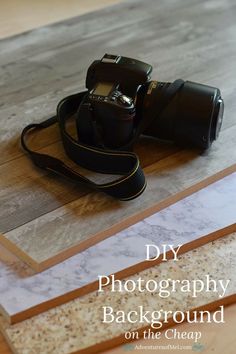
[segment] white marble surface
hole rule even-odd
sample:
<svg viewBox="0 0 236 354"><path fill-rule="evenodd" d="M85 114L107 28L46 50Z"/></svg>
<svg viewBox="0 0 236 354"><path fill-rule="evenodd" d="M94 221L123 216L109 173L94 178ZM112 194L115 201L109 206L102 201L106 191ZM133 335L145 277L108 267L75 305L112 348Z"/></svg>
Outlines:
<svg viewBox="0 0 236 354"><path fill-rule="evenodd" d="M168 244L178 245L186 243L236 222L236 172L161 211L101 242L55 266L39 274L34 274L30 268L2 247L0 249L0 304L8 315L12 316L59 296L97 280L98 274L110 274L145 260L145 244L152 243L157 245Z"/></svg>

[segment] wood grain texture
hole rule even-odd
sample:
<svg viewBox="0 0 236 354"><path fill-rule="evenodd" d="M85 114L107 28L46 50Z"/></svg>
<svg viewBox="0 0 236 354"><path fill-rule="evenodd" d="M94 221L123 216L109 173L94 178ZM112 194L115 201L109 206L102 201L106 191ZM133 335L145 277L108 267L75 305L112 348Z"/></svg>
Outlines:
<svg viewBox="0 0 236 354"><path fill-rule="evenodd" d="M201 174L201 162L206 162L197 158L197 167L189 158L189 154L182 156L177 155L171 157L171 162L162 160L155 169L152 165L146 168L147 172L148 186L146 192L146 199L142 198L129 203L121 203L117 201L99 194L89 194L82 197L77 200L40 217L12 231L0 236L0 242L11 251L21 258L35 270L40 271L60 262L121 230L147 215L164 208L171 204L217 180L235 171L236 164L212 176L210 175L214 170L214 165L217 160L212 159L208 166L211 170L209 172L210 177L206 178L202 181L202 175L195 174L196 169ZM158 203L155 203L155 198L158 198ZM192 164L192 170L188 169ZM188 174L188 180L184 179ZM158 189L155 188L157 183ZM95 218L98 214L99 218Z"/></svg>
<svg viewBox="0 0 236 354"><path fill-rule="evenodd" d="M0 350L1 354L11 354L12 352L9 347L2 335L1 333L0 335Z"/></svg>
<svg viewBox="0 0 236 354"><path fill-rule="evenodd" d="M88 194L90 191L66 180L50 175L43 171L34 167L26 155L0 165L0 177L2 187L0 193L1 200L0 213L1 232L6 233L40 216L48 213L60 207ZM180 149L172 145L166 146L162 143L153 140L143 139L136 150L142 161L142 166L144 167L171 155ZM65 157L60 145L57 142L39 151L49 153L59 158L64 158L68 164L87 175L87 177L94 175L92 173L79 168ZM103 175L97 175L97 180L103 182L109 178L109 176ZM149 154L145 153L148 148ZM28 192L31 190L30 195ZM6 169L8 172L6 175Z"/></svg>
<svg viewBox="0 0 236 354"><path fill-rule="evenodd" d="M19 250L18 255L32 260L31 265L40 270L66 258L83 248L79 243L91 240L94 234L101 234L121 221L160 202L165 207L164 201L236 162L235 119L235 81L236 30L235 20L236 6L233 0L222 4L213 0L207 2L194 0L190 4L187 0L159 2L152 0L144 3L140 0L131 0L122 4L30 32L10 39L4 40L0 43L1 57L0 67L1 77L1 120L0 151L1 161L0 172L2 180L1 198L2 202L0 207L2 240L15 244ZM88 65L96 58L102 56L106 51L136 57L151 63L154 67L153 78L171 81L179 77L199 81L221 87L226 104L226 111L222 134L211 150L203 154L193 150L180 150L170 145L151 142L138 148L147 175L148 187L144 194L137 200L127 203L120 203L100 194L92 193L73 184L46 174L32 166L19 147L19 134L24 125L32 121L39 121L55 111L56 102L65 95L82 89ZM32 143L37 150L53 152L57 157L63 155L57 129L50 129L34 138Z"/></svg>

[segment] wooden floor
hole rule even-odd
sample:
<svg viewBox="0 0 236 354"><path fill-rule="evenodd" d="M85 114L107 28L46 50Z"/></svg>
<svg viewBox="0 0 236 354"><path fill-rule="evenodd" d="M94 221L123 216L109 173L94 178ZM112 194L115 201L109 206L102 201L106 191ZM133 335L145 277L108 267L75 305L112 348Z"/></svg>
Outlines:
<svg viewBox="0 0 236 354"><path fill-rule="evenodd" d="M27 0L18 1L16 0L9 0L9 1L1 3L0 20L0 39L8 37L39 27L55 22L58 22L67 18L83 14L87 12L94 11L105 6L122 1L120 0L100 0L99 2L95 0L67 0L66 2L62 0L57 0L53 2L53 11L50 11L51 4L46 0L38 2L34 2ZM11 354L12 352L0 332L0 354Z"/></svg>
<svg viewBox="0 0 236 354"><path fill-rule="evenodd" d="M16 190L11 189L11 197L16 200L19 192L24 191L26 179L20 183L16 166L20 166L22 155L18 147L18 136L23 124L31 122L35 117L42 118L51 114L57 101L71 91L77 91L81 88L89 58L101 55L107 46L114 54L124 49L124 53L142 58L155 65L154 76L163 80L172 80L180 76L222 87L226 105L226 111L223 134L219 145L213 148L213 152L220 155L219 161L229 164L236 161L234 150L236 146L235 138L236 128L235 116L236 106L235 102L236 50L236 26L235 22L236 6L234 0L223 2L214 0L204 1L194 0L190 2L186 0L157 3L159 18L150 17L152 11L144 8L141 13L135 2L131 0L129 9L119 25L120 16L114 15L107 19L107 26L105 31L101 14L99 22L95 17L90 20L86 17L82 25L78 20L77 30L80 34L80 47L76 47L78 38L71 38L71 43L63 42L64 34L73 22L54 28L55 35L61 33L60 41L56 42L53 48L48 47L48 30L41 29L37 35L45 38L45 46L31 53L35 43L28 43L27 51L21 50L22 37L27 43L27 37L20 36L6 43L3 64L0 68L2 73L0 85L5 85L4 90L1 86L1 142L3 147L0 157L5 190L8 191L8 176L11 177L11 183L18 185ZM0 37L2 38L86 12L113 2L108 0L96 1L84 1L69 0L65 3L61 0L56 1L57 5L52 11L47 0L35 3L24 0L20 2L15 1L1 3L0 26ZM43 207L53 210L62 203L67 203L74 198L74 189L68 186L68 194L65 196L63 182L57 181L53 193L58 202L47 199ZM236 323L234 316L236 305L226 315L232 326L213 328L216 343L218 338L224 338L225 346L231 345L231 331L234 331ZM173 161L186 164L188 160L181 155L175 148L164 149L159 146L160 150L155 156L156 162L173 154ZM49 179L43 184L34 170L34 179L35 201L50 187ZM19 213L21 200L14 214L14 226L5 220L5 230L11 229L27 221L27 214ZM38 142L38 149L58 141L58 135L52 131ZM11 353L1 336L0 339L0 354ZM211 350L214 346L214 353L222 353L222 347L211 343ZM10 52L16 47L20 57L13 59ZM146 167L153 163L153 156L146 156ZM12 206L9 201L9 209L5 210L6 215L11 212ZM70 50L64 62L60 57ZM50 149L55 152L59 149L51 144ZM212 167L211 154L206 159ZM33 167L29 164L26 174L30 173ZM82 65L78 67L75 56ZM82 48L83 60L78 48ZM189 154L189 159L194 159L194 155ZM37 211L32 207L32 216ZM22 78L22 72L28 74ZM154 167L149 167L152 174ZM120 37L115 36L118 30ZM109 25L113 31L111 36ZM90 45L85 44L89 39ZM6 174L6 165L9 169ZM46 65L48 60L50 68ZM6 117L8 122L5 127ZM210 166L207 172L211 172ZM150 5L154 6L151 0Z"/></svg>

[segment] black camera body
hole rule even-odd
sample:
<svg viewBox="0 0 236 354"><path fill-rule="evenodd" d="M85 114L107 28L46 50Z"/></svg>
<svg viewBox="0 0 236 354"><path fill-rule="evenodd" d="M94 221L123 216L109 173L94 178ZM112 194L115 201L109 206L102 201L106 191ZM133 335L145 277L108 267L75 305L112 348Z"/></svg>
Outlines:
<svg viewBox="0 0 236 354"><path fill-rule="evenodd" d="M142 134L174 142L183 145L199 147L206 150L218 136L222 124L224 104L219 89L214 87L188 81L177 80L172 83L165 82L151 81L152 66L135 59L120 56L105 54L103 58L92 63L87 71L86 84L88 92L78 110L76 120L78 136L79 140L86 144L109 149L121 149L129 145L133 141L135 136Z"/></svg>
<svg viewBox="0 0 236 354"><path fill-rule="evenodd" d="M119 91L117 85L109 82L99 82L95 86L85 98L79 109L77 121L77 128L79 137L84 143L95 146L114 148L118 148L122 144L128 143L132 136L133 132L133 124L135 117L135 108L133 100Z"/></svg>
<svg viewBox="0 0 236 354"><path fill-rule="evenodd" d="M136 114L134 102L138 87L150 80L150 75L152 71L152 66L137 60L124 57L106 54L101 60L97 60L92 63L88 70L86 80L86 87L89 92L79 109L77 116L77 129L79 138L86 144L109 148L118 148L127 144L133 136L134 124Z"/></svg>
<svg viewBox="0 0 236 354"><path fill-rule="evenodd" d="M133 97L136 95L137 89L139 86L144 84L151 79L152 66L138 60L121 56L106 54L101 60L97 60L92 63L89 68L87 72L86 83L86 89L91 90L100 82L109 82L114 83L119 86L119 90L126 95Z"/></svg>
<svg viewBox="0 0 236 354"><path fill-rule="evenodd" d="M146 186L146 181L137 155L131 151L134 144L142 134L188 146L196 146L206 150L217 137L222 124L224 104L219 89L204 85L179 79L172 83L155 81L151 80L152 66L134 59L106 54L101 60L94 61L88 69L86 81L87 91L79 92L62 99L57 106L57 115L49 118L40 123L31 123L24 128L21 135L21 143L23 148L30 156L35 165L43 169L57 174L94 190L98 190L122 201L127 201L135 198L142 194ZM57 158L31 149L26 142L26 136L29 131L45 128L58 123L65 152L73 162L89 170L107 174L117 175L118 177L107 183L98 183L84 176ZM66 125L67 120L75 116L76 120L78 139L68 133Z"/></svg>

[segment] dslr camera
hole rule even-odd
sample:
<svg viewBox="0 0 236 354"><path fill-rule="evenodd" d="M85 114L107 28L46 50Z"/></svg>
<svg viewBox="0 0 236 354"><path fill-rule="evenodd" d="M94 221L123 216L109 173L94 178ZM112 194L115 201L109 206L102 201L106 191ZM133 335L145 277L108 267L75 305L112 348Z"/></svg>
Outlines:
<svg viewBox="0 0 236 354"><path fill-rule="evenodd" d="M138 157L132 150L134 144L141 135L149 136L187 146L195 146L206 150L218 136L222 123L224 106L219 89L193 82L178 79L171 83L151 80L152 66L138 60L120 56L105 54L101 60L97 60L92 63L87 71L86 84L87 90L69 96L62 99L57 106L57 114L40 123L31 123L24 128L21 135L21 143L24 150L28 153L34 164L43 169L61 175L89 188L97 190L120 200L126 201L138 197L145 190L146 182ZM31 149L27 144L26 137L29 131L43 129L58 123L65 152L72 161L84 168L101 173L116 175L119 176L110 182L100 184L84 176L57 158ZM66 121L75 116L78 139L69 134L66 128Z"/></svg>
<svg viewBox="0 0 236 354"><path fill-rule="evenodd" d="M138 60L117 55L105 54L101 60L95 60L90 66L87 72L86 85L88 91L78 109L76 116L77 135L80 141L86 144L108 149L129 150L141 134L176 143L185 146L194 146L204 149L209 148L213 141L217 139L222 124L224 105L220 90L217 88L189 81L177 80L172 83L155 81L151 81L152 66Z"/></svg>

